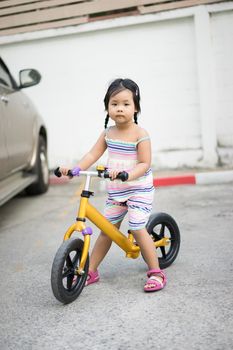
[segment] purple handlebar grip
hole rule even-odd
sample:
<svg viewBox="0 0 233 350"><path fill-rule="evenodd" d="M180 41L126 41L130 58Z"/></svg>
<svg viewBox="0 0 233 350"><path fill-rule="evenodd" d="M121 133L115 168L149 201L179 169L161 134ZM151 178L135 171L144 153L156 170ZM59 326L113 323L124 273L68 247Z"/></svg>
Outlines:
<svg viewBox="0 0 233 350"><path fill-rule="evenodd" d="M71 171L72 175L75 176L79 176L80 171L81 171L80 167L74 167Z"/></svg>

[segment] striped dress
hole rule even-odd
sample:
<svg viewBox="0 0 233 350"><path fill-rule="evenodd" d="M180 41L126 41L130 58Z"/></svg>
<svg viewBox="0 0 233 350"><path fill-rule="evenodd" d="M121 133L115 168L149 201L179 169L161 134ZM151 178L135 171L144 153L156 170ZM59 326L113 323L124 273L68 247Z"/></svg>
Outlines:
<svg viewBox="0 0 233 350"><path fill-rule="evenodd" d="M145 227L152 209L153 197L154 192L152 172L150 168L144 175L135 180L123 182L120 180L108 181L107 186L108 194L108 198L105 209L105 215L113 224L123 220L127 210L129 214L129 228L132 230L138 230ZM149 137L142 138L135 142L129 142L108 138L106 134L105 140L108 148L108 159L107 166L109 170L113 170L130 172L137 164L137 145L143 141L149 139Z"/></svg>

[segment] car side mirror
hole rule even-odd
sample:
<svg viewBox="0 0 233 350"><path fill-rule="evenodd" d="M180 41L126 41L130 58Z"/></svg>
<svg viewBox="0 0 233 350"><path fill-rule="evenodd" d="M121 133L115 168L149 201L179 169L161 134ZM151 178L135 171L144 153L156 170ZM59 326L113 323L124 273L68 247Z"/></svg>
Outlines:
<svg viewBox="0 0 233 350"><path fill-rule="evenodd" d="M33 86L39 83L41 79L41 75L37 70L33 69L24 69L19 72L19 79L20 83L19 88L25 88Z"/></svg>

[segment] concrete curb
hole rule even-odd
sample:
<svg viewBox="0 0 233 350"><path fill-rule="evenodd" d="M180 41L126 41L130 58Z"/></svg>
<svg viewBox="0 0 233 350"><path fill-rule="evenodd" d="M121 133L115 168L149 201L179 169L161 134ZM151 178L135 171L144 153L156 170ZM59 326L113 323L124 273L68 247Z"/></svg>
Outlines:
<svg viewBox="0 0 233 350"><path fill-rule="evenodd" d="M180 185L194 185L211 184L228 183L233 182L233 170L227 170L223 171L219 171L199 172L192 174L167 175L163 176L155 176L153 183L155 187L171 186ZM50 185L59 185L68 183L70 180L66 177L57 178L55 175L51 174L50 179Z"/></svg>
<svg viewBox="0 0 233 350"><path fill-rule="evenodd" d="M196 185L209 184L228 183L233 182L233 170L227 170L225 171L218 171L202 172L198 172L194 174L188 174L176 175L157 177L154 178L154 186L156 187L165 186L182 185L189 184Z"/></svg>

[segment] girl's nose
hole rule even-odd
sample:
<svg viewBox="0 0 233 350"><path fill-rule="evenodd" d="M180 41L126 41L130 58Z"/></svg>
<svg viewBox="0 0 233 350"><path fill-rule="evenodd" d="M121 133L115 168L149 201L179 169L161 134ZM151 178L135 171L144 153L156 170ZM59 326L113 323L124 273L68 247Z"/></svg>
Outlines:
<svg viewBox="0 0 233 350"><path fill-rule="evenodd" d="M124 109L121 108L123 107L119 105L117 109L118 112L120 112Z"/></svg>

